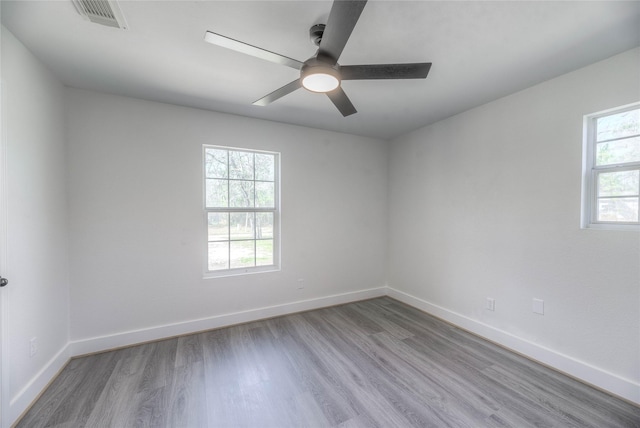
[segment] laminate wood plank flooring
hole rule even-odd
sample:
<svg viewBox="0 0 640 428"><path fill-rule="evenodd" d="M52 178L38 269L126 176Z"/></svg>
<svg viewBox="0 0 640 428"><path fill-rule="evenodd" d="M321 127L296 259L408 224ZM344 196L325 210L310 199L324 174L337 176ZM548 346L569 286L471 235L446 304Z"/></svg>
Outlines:
<svg viewBox="0 0 640 428"><path fill-rule="evenodd" d="M188 427L278 427L472 427L579 427L583 428L640 427L640 408L583 384L392 299L380 298L204 332L74 359L68 364L16 426L22 427Z"/></svg>

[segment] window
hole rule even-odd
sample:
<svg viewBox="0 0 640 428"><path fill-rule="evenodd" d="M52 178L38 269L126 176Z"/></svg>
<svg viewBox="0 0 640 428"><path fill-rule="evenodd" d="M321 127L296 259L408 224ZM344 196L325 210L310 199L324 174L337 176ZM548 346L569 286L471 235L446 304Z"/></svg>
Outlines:
<svg viewBox="0 0 640 428"><path fill-rule="evenodd" d="M274 270L279 268L279 153L212 146L204 146L204 197L207 243L206 272L208 276L217 276Z"/></svg>
<svg viewBox="0 0 640 428"><path fill-rule="evenodd" d="M585 167L583 187L583 214L582 219L583 227L598 228L640 230L640 102L629 106L585 116Z"/></svg>

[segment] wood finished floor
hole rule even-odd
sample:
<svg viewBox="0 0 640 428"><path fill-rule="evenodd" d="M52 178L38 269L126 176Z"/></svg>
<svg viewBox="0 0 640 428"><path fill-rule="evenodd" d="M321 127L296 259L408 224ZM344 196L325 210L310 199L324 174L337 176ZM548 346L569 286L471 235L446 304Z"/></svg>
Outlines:
<svg viewBox="0 0 640 428"><path fill-rule="evenodd" d="M394 300L381 298L216 330L128 348L72 360L19 423L17 427L402 427L595 427L640 427L640 409L541 366Z"/></svg>

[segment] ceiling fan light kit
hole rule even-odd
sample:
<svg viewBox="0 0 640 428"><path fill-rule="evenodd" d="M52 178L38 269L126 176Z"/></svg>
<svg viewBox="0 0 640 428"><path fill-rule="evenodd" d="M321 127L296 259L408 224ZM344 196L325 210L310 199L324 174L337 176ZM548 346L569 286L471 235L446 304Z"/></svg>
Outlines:
<svg viewBox="0 0 640 428"><path fill-rule="evenodd" d="M329 92L337 88L340 84L340 80L336 76L326 73L312 73L303 78L302 79L302 84L304 88L312 92L320 93L324 93Z"/></svg>
<svg viewBox="0 0 640 428"><path fill-rule="evenodd" d="M340 74L337 65L333 67L315 58L312 58L306 62L301 69L300 75L302 86L306 89L312 92L323 93L329 92L337 88L341 82Z"/></svg>
<svg viewBox="0 0 640 428"><path fill-rule="evenodd" d="M291 67L300 70L300 77L297 79L254 102L254 105L265 106L301 87L315 93L325 93L342 115L346 117L357 112L355 108L341 87L342 80L411 79L426 78L432 63L386 64L376 64L340 66L337 62L366 4L366 0L335 0L330 12L327 24L317 24L312 26L309 31L310 40L319 48L315 56L303 62L208 31L204 39L209 43L275 63Z"/></svg>

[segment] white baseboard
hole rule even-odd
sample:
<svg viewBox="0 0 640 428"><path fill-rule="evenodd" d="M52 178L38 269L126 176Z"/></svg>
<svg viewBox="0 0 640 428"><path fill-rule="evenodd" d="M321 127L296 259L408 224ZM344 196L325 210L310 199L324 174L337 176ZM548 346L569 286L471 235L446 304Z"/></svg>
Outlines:
<svg viewBox="0 0 640 428"><path fill-rule="evenodd" d="M509 333L454 312L388 286L387 292L388 296L409 305L426 312L468 331L552 368L591 385L627 400L640 405L640 384L616 375L535 343L526 340Z"/></svg>
<svg viewBox="0 0 640 428"><path fill-rule="evenodd" d="M334 295L232 313L201 319L85 339L70 342L57 353L29 383L10 401L10 421L16 421L72 357L99 352L166 338L289 314L384 296L390 297L426 312L525 356L622 398L640 405L640 385L573 358L531 342L403 292L389 287L381 287Z"/></svg>
<svg viewBox="0 0 640 428"><path fill-rule="evenodd" d="M386 296L387 287L379 287L370 289L305 300L221 315L195 320L143 329L135 330L104 336L72 341L70 344L72 356L79 356L171 337L259 320L284 315L378 297Z"/></svg>
<svg viewBox="0 0 640 428"><path fill-rule="evenodd" d="M48 361L45 365L15 396L10 399L9 408L9 420L13 423L22 415L44 390L70 360L71 356L69 342L61 350Z"/></svg>

